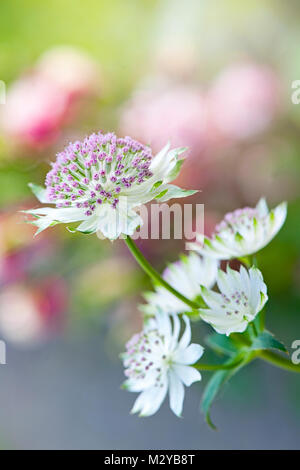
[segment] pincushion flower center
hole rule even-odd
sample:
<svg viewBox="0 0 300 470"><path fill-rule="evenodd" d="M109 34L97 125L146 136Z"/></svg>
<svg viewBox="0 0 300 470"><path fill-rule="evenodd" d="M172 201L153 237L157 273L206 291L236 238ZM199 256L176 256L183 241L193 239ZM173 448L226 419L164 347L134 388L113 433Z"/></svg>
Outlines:
<svg viewBox="0 0 300 470"><path fill-rule="evenodd" d="M145 379L147 373L150 372L154 375L154 382L156 386L161 386L164 373L166 372L173 362L171 353L165 351L163 347L163 339L159 334L158 330L153 330L133 337L131 341L126 344L126 354L128 359L125 363L126 369L125 373L127 377L138 381Z"/></svg>
<svg viewBox="0 0 300 470"><path fill-rule="evenodd" d="M56 204L56 207L73 207L86 209L85 215L89 216L93 214L98 206L106 202L116 209L122 190L127 190L134 185L140 185L153 175L149 169L152 159L151 149L128 137L118 138L112 133L105 134L99 133L88 137L82 142L70 143L62 152L58 154L56 162L52 164L52 168L46 177L47 194L50 201Z"/></svg>
<svg viewBox="0 0 300 470"><path fill-rule="evenodd" d="M247 207L242 209L238 209L230 213L226 214L225 218L216 226L215 230L215 234L218 235L227 232L233 233L237 231L238 227L251 230L253 222L253 219L257 219L262 223L264 223L265 218L261 216L256 208Z"/></svg>

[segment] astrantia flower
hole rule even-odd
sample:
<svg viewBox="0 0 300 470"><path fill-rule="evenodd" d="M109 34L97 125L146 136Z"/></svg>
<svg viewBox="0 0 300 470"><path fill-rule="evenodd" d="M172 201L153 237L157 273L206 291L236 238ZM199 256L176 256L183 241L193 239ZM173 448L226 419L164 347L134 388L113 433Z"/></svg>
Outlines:
<svg viewBox="0 0 300 470"><path fill-rule="evenodd" d="M123 387L133 392L142 392L136 400L132 409L132 413L137 413L141 416L151 416L158 410L165 398L169 390L170 408L177 416L181 415L184 397L184 385L188 386L201 379L200 372L190 365L195 363L203 354L203 348L197 344L190 344L191 336L190 322L187 317L183 317L186 326L183 334L179 340L180 326L180 319L176 316L172 316L173 325L170 316L159 311L142 332L133 336L126 346L127 350L123 355L125 374L128 378Z"/></svg>
<svg viewBox="0 0 300 470"><path fill-rule="evenodd" d="M268 299L266 285L263 280L262 274L257 268L252 267L248 272L242 265L239 272L227 267L227 273L219 270L217 281L220 293L209 290L203 286L202 289L202 296L208 307L207 309L200 309L199 312L202 319L212 325L215 330L219 333L228 335L234 332L243 332L247 327L249 322L253 321L258 313L261 311Z"/></svg>
<svg viewBox="0 0 300 470"><path fill-rule="evenodd" d="M216 280L218 265L218 261L212 258L206 257L203 258L192 252L187 256L182 256L180 260L174 263L170 264L163 274L163 278L174 288L190 300L196 300L201 294L201 284L209 288L213 286ZM144 295L148 303L140 308L146 313L152 313L158 307L167 313L181 313L187 311L187 305L176 297L163 287L158 285L155 292L148 292Z"/></svg>
<svg viewBox="0 0 300 470"><path fill-rule="evenodd" d="M202 235L197 238L199 243L189 243L189 249L195 250L201 254L224 260L234 258L246 256L255 253L264 247L271 241L281 228L285 221L287 213L287 205L285 201L269 212L265 199L261 199L255 208L246 207L227 214L221 223L217 227L211 239L204 237L204 243L200 244L203 240Z"/></svg>
<svg viewBox="0 0 300 470"><path fill-rule="evenodd" d="M167 184L179 173L182 161L177 158L185 149L169 150L169 144L164 147L157 155L153 157L150 148L128 137L118 139L114 133L103 134L99 132L88 137L81 142L70 143L63 152L58 154L56 162L52 164L52 168L46 177L46 190L32 185L32 189L41 202L55 204L56 208L48 207L27 211L38 218L35 223L38 227L38 232L58 223L82 222L76 230L90 234L100 230L106 238L115 239L121 234L132 235L137 227L142 223L142 218L132 209L153 199L163 202L171 198L187 196L196 192L183 190L173 185Z"/></svg>

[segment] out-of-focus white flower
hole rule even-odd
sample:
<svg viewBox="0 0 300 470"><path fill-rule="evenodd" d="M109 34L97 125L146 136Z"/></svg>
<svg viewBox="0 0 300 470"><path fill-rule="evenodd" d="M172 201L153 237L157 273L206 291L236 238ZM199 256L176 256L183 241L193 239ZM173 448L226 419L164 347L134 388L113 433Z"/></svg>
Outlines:
<svg viewBox="0 0 300 470"><path fill-rule="evenodd" d="M127 350L123 355L126 376L128 377L123 387L132 392L141 392L136 400L132 409L132 413L137 413L141 416L151 416L158 410L165 398L169 390L170 408L177 416L181 415L184 397L184 385L188 386L197 381L201 380L201 376L198 370L191 366L203 355L203 347L197 344L190 344L191 338L190 322L186 316L183 317L185 324L185 330L180 339L179 338L181 324L179 318L175 315L171 317L163 312L158 311L156 316L142 332L133 336L126 346Z"/></svg>
<svg viewBox="0 0 300 470"><path fill-rule="evenodd" d="M44 333L43 328L43 320L38 311L38 307L31 293L23 287L17 287L13 286L5 289L0 296L0 329L3 336L12 342L26 344L38 341Z"/></svg>
<svg viewBox="0 0 300 470"><path fill-rule="evenodd" d="M204 237L204 244L202 235L197 237L198 242L188 244L189 249L195 250L204 256L210 256L219 259L227 260L228 259L242 257L253 254L257 252L268 244L275 236L281 228L285 221L287 213L287 204L284 202L280 204L274 209L270 211L264 198L262 198L255 208L246 207L227 214L221 223L217 225L215 232L211 239Z"/></svg>
<svg viewBox="0 0 300 470"><path fill-rule="evenodd" d="M207 309L201 308L199 312L202 319L212 325L215 330L219 333L229 335L234 332L242 332L246 330L248 323L254 320L257 314L261 311L268 299L266 285L263 280L262 274L257 268L252 267L248 272L242 265L239 272L227 267L227 273L219 270L217 281L220 293L209 290L203 286L202 289L202 296L208 307Z"/></svg>
<svg viewBox="0 0 300 470"><path fill-rule="evenodd" d="M9 89L7 94L6 105L1 109L0 122L0 126L5 135L13 139L18 143L24 144L34 148L51 144L57 138L61 126L65 118L69 105L69 100L65 93L56 85L49 80L36 75L29 75L15 82Z"/></svg>
<svg viewBox="0 0 300 470"><path fill-rule="evenodd" d="M167 140L171 139L172 145L184 145L188 147L193 154L202 150L206 143L206 103L200 90L191 87L177 86L166 88L137 92L133 98L125 106L121 116L120 129L122 133L128 134L149 145L157 152Z"/></svg>
<svg viewBox="0 0 300 470"><path fill-rule="evenodd" d="M76 48L68 46L59 46L46 51L39 61L36 68L40 74L59 86L67 93L72 96L76 95L80 95L97 91L99 89L100 73L97 65L87 54Z"/></svg>
<svg viewBox="0 0 300 470"><path fill-rule="evenodd" d="M236 139L245 139L263 131L269 126L279 106L279 98L280 90L279 81L275 74L269 67L250 63L233 65L224 70L214 83L208 97L210 112L210 116L212 123L218 131L226 137Z"/></svg>
<svg viewBox="0 0 300 470"><path fill-rule="evenodd" d="M32 185L33 191L41 202L55 204L56 208L46 207L25 211L36 217L34 223L38 228L37 234L52 225L59 223L83 222L76 229L85 233L94 233L99 230L106 238L115 239L122 234L132 235L138 226L143 223L141 218L133 209L154 199L163 202L173 198L184 197L195 193L195 191L186 191L169 183L179 172L183 161L177 158L185 149L178 149L170 150L169 143L153 158L151 149L128 137L118 139L114 133L103 134L99 132L88 137L82 142L70 143L63 152L59 153L51 171L46 175L46 189Z"/></svg>
<svg viewBox="0 0 300 470"><path fill-rule="evenodd" d="M0 328L1 336L14 343L26 346L37 344L45 340L54 333L59 331L63 325L64 321L63 315L67 307L68 297L66 286L61 278L48 278L33 287L20 283L12 284L6 287L0 294Z"/></svg>
<svg viewBox="0 0 300 470"><path fill-rule="evenodd" d="M183 255L178 262L170 264L163 274L163 278L174 288L190 300L196 300L201 294L201 284L209 288L213 287L216 280L218 265L218 261L210 257L201 257L196 254L191 252L188 256ZM176 297L163 287L158 285L154 292L148 292L144 295L149 304L141 306L141 310L146 314L150 314L158 308L169 314L178 314L187 311L187 305Z"/></svg>

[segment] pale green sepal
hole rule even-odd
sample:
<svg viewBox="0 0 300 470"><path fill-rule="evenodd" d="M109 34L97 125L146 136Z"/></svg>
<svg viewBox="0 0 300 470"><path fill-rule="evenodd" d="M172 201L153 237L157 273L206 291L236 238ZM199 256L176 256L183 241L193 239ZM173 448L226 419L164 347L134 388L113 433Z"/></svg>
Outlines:
<svg viewBox="0 0 300 470"><path fill-rule="evenodd" d="M46 188L43 187L35 184L33 183L29 183L28 185L31 190L37 199L42 203L49 203L49 201L46 195Z"/></svg>
<svg viewBox="0 0 300 470"><path fill-rule="evenodd" d="M167 187L167 191L162 193L155 197L161 202L165 202L169 200L170 199L177 198L181 198L190 196L198 192L198 190L186 190L178 187L174 185L168 185Z"/></svg>

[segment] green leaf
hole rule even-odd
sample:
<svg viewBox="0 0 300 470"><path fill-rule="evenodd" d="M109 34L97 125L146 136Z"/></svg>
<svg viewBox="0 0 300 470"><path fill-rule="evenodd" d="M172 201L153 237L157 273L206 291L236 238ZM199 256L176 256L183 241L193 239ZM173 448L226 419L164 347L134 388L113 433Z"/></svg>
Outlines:
<svg viewBox="0 0 300 470"><path fill-rule="evenodd" d="M213 402L219 393L223 385L245 365L249 362L252 358L250 354L243 354L239 353L228 361L225 363L229 365L231 362L238 363L236 366L229 369L220 370L214 373L209 381L206 386L203 395L201 405L201 410L205 415L206 420L208 424L212 429L216 430L217 428L213 423L210 416L210 410ZM240 357L240 362L237 361Z"/></svg>
<svg viewBox="0 0 300 470"><path fill-rule="evenodd" d="M203 394L201 406L201 411L204 412L206 420L208 424L211 428L215 430L217 429L211 420L210 415L210 409L214 400L222 386L229 378L231 371L229 370L221 370L214 373L211 378L207 384Z"/></svg>
<svg viewBox="0 0 300 470"><path fill-rule="evenodd" d="M231 338L224 335L220 335L220 334L215 333L206 337L205 340L206 344L212 349L218 353L225 355L232 356L232 355L237 353L237 348Z"/></svg>
<svg viewBox="0 0 300 470"><path fill-rule="evenodd" d="M46 190L44 187L37 185L33 183L29 183L28 185L31 190L38 200L42 203L46 203L50 202L47 200L46 194Z"/></svg>
<svg viewBox="0 0 300 470"><path fill-rule="evenodd" d="M251 348L252 350L273 349L281 351L288 353L287 349L286 348L283 343L276 339L273 334L266 330L264 332L255 338L252 344Z"/></svg>

